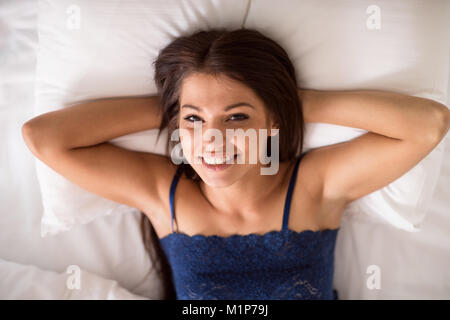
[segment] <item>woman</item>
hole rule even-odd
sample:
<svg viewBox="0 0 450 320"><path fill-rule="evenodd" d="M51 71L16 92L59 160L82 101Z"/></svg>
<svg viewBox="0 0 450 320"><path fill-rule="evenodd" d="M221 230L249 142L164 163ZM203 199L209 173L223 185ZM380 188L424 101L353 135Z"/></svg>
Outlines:
<svg viewBox="0 0 450 320"><path fill-rule="evenodd" d="M87 190L109 199L140 209L144 213L143 230L145 238L156 240L168 281L173 281L176 297L182 299L337 299L337 292L333 288L333 256L335 242L343 210L347 204L392 182L412 168L431 151L447 133L449 126L449 113L446 106L427 99L377 91L352 91L330 92L298 89L294 68L285 51L275 42L255 30L241 29L233 31L219 30L203 31L176 39L161 51L155 62L155 79L158 90L157 97L108 99L78 105L41 115L25 123L22 130L25 141L33 154L58 172ZM123 149L106 142L118 136L158 127L169 128L169 133L179 130L184 163L177 165L173 158ZM304 121L329 123L365 129L370 132L349 141L302 152ZM271 137L258 139L258 151L271 150L274 143L280 146L276 174L261 174L261 168L269 166L259 159L256 163L249 162L250 141L234 138L217 142L204 132L213 128L225 136L226 129L263 130ZM197 128L203 129L199 140L194 137ZM232 146L225 154L216 147ZM238 160L245 159L244 163L218 164ZM278 134L271 135L273 129L279 129Z"/></svg>

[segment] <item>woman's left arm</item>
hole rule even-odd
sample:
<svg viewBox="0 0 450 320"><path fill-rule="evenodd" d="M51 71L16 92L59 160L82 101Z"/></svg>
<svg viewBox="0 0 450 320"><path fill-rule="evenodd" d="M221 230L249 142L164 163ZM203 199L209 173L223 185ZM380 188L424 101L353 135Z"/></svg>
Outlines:
<svg viewBox="0 0 450 320"><path fill-rule="evenodd" d="M349 91L323 91L299 89L299 96L302 102L305 122L322 122L363 129L370 132L348 141L315 149L308 155L311 159L322 180L322 196L329 199L342 199L348 203L388 185L411 169L436 147L449 130L450 122L450 112L446 106L432 100L395 93L371 90Z"/></svg>

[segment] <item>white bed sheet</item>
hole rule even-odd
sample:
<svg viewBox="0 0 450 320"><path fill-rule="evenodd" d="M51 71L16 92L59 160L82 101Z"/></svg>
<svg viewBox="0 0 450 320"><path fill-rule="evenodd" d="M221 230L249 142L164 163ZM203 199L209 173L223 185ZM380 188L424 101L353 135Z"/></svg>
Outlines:
<svg viewBox="0 0 450 320"><path fill-rule="evenodd" d="M33 116L34 99L33 95L35 56L37 46L36 23L36 4L34 0L21 0L0 3L0 142L4 149L0 156L0 259L0 299L24 299L69 298L61 287L66 281L65 271L69 265L78 265L87 274L91 274L88 286L92 288L107 288L100 294L78 292L71 298L141 298L132 293L158 300L160 292L160 283L154 281L150 274L150 263L140 239L138 214L108 216L53 237L40 238L40 221L42 208L34 164L35 160L23 142L20 129L22 124ZM446 153L438 185L434 193L432 205L420 232L410 233L381 224L361 220L355 215L344 217L338 237L335 258L335 284L341 299L411 299L415 298L434 299L450 299L450 160L450 139L448 135L442 143ZM367 289L367 269L371 264L379 267L381 278L381 289ZM116 290L115 282L126 290L116 295L107 293ZM49 282L55 289L49 294Z"/></svg>

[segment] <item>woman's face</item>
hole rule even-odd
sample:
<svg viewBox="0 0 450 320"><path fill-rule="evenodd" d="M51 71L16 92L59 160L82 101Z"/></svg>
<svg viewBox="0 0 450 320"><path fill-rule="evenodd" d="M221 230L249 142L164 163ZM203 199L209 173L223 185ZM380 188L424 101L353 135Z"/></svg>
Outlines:
<svg viewBox="0 0 450 320"><path fill-rule="evenodd" d="M178 120L181 144L185 158L206 184L215 187L227 187L242 178L251 170L260 167L260 152L264 152L268 140L259 134L265 130L267 136L271 134L272 123L268 116L263 102L250 88L239 82L222 75L215 76L202 73L194 73L183 80L180 96L180 111ZM230 132L236 134L230 136ZM242 129L240 133L237 129ZM263 148L259 148L260 144Z"/></svg>

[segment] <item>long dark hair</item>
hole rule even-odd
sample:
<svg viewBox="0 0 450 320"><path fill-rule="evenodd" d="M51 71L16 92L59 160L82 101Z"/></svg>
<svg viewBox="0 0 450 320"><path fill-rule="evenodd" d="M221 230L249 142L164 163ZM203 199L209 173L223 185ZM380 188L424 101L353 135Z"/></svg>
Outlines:
<svg viewBox="0 0 450 320"><path fill-rule="evenodd" d="M179 99L183 80L193 73L203 73L213 75L224 75L242 83L254 91L264 103L269 114L279 126L279 160L284 161L293 159L302 152L303 143L304 121L298 90L295 69L285 50L273 40L256 30L250 29L239 29L231 31L224 29L215 29L207 31L198 31L190 35L178 37L162 49L154 62L155 68L154 78L160 99L162 111L162 121L159 129L158 140L163 129L168 128L169 140L167 144L167 151L170 156L173 147L176 142L170 141L171 134L178 127ZM147 236L143 234L147 249L153 246L162 254L158 239L148 218L143 213L142 222L143 230L152 230ZM184 174L195 181L201 180L194 169L187 163L182 163ZM161 257L164 278L172 280L166 258L163 253ZM270 150L271 139L269 135L267 150ZM170 281L167 286L174 286ZM153 237L148 236L153 233Z"/></svg>
<svg viewBox="0 0 450 320"><path fill-rule="evenodd" d="M168 262L157 235L152 224L149 219L145 214L141 212L141 221L140 226L144 244L146 250L149 254L152 266L160 277L162 278L163 288L162 299L167 300L172 300L176 299L176 294L173 282L170 266Z"/></svg>

